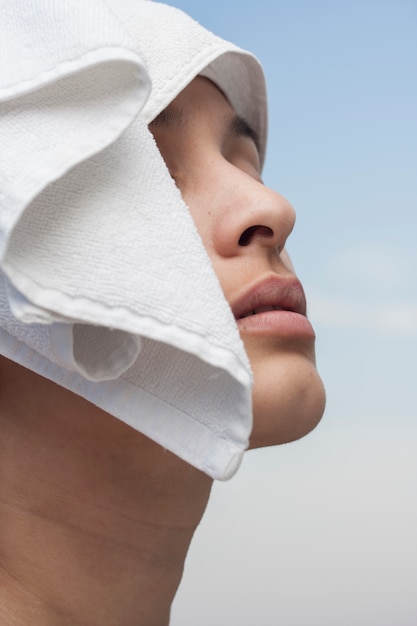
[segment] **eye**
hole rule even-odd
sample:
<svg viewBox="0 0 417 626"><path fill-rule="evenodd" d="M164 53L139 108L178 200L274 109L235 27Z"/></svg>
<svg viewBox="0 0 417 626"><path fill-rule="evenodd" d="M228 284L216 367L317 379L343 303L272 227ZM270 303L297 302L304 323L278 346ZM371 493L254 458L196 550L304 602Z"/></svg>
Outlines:
<svg viewBox="0 0 417 626"><path fill-rule="evenodd" d="M262 182L260 173L261 171L259 153L253 140L248 137L240 137L232 139L223 151L223 155L230 163L256 180Z"/></svg>

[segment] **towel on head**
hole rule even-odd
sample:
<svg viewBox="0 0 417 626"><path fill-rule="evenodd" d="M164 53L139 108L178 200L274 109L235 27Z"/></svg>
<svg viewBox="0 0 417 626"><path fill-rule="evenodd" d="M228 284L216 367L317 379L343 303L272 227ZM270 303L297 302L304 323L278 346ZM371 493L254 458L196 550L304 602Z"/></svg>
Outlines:
<svg viewBox="0 0 417 626"><path fill-rule="evenodd" d="M218 83L238 113L247 118L260 135L263 154L266 134L265 89L261 68L254 57L210 33L179 10L150 0L74 0L58 3L53 0L3 1L0 29L0 124L2 140L0 148L0 353L80 395L146 435L214 478L227 479L237 469L251 431L251 376L249 364L232 315L190 215L158 151L147 124L199 73Z"/></svg>

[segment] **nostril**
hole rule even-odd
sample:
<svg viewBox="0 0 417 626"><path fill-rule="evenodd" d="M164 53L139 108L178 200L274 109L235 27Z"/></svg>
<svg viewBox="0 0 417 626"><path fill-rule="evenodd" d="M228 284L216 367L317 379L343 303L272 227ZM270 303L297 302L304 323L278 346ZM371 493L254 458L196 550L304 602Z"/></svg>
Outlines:
<svg viewBox="0 0 417 626"><path fill-rule="evenodd" d="M246 246L250 243L254 236L260 236L265 238L269 238L273 236L273 231L271 228L261 225L256 225L246 229L241 236L238 242L240 246Z"/></svg>

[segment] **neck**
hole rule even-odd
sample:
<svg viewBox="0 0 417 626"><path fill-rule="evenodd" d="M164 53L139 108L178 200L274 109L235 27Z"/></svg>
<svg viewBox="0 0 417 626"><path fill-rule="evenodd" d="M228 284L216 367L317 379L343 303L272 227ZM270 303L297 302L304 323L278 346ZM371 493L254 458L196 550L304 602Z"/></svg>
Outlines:
<svg viewBox="0 0 417 626"><path fill-rule="evenodd" d="M5 626L20 624L41 626L117 624L121 626L167 626L169 619L170 605L180 581L185 557L192 537L206 506L211 484L210 479L132 429L73 394L13 364L0 362L0 431L2 446L0 473L0 526L0 622Z"/></svg>

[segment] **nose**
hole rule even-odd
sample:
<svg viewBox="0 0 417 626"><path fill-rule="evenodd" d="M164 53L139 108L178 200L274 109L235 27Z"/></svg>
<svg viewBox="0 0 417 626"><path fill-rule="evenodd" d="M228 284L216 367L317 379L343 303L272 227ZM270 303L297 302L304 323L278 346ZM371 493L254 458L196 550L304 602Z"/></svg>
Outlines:
<svg viewBox="0 0 417 626"><path fill-rule="evenodd" d="M244 254L261 249L265 252L272 251L281 253L290 234L295 224L295 212L291 204L281 195L265 186L257 180L245 177L239 184L232 184L229 193L229 198L223 203L213 235L213 245L219 255L226 257Z"/></svg>

